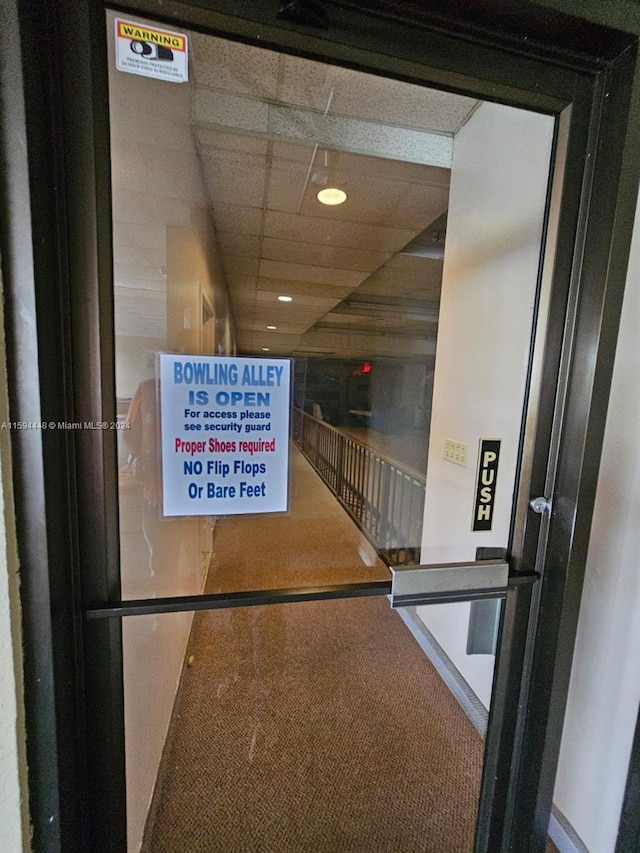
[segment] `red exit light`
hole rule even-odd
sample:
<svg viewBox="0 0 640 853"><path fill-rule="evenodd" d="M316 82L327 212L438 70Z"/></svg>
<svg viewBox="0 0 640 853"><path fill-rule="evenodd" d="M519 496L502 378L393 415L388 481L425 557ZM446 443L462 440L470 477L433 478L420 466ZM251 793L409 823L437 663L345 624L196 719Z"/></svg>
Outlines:
<svg viewBox="0 0 640 853"><path fill-rule="evenodd" d="M371 371L371 364L369 363L364 363L362 369L362 373L370 373Z"/></svg>

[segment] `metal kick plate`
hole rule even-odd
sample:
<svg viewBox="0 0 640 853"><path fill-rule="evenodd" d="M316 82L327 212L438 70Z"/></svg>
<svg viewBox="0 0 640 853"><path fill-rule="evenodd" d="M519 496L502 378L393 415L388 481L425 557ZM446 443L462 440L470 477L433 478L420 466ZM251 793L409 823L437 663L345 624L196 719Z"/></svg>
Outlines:
<svg viewBox="0 0 640 853"><path fill-rule="evenodd" d="M395 608L419 604L450 602L504 597L507 590L509 567L505 560L484 560L465 563L454 563L427 565L390 567L392 575L391 606Z"/></svg>

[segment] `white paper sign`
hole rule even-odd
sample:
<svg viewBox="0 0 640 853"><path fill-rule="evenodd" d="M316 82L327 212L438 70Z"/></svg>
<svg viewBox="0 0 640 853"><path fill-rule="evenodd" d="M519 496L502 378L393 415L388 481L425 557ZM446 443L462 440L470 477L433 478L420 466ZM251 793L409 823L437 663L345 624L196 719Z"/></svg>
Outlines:
<svg viewBox="0 0 640 853"><path fill-rule="evenodd" d="M188 78L188 40L186 35L116 18L116 66L118 70L143 76L166 80L172 82L186 82Z"/></svg>
<svg viewBox="0 0 640 853"><path fill-rule="evenodd" d="M161 426L163 514L167 516L242 514L286 511L288 506L289 423L290 399L290 360L277 359L159 354L161 409Z"/></svg>

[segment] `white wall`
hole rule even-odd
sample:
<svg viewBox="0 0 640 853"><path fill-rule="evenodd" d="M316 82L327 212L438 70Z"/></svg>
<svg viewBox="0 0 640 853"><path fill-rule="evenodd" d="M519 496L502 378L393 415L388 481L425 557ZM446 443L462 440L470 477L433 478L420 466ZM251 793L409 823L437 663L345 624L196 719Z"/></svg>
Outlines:
<svg viewBox="0 0 640 853"><path fill-rule="evenodd" d="M20 636L17 563L13 545L8 544L5 522L13 526L11 514L6 519L3 496L0 492L0 511L2 518L0 525L0 848L9 851L18 851L29 848L23 845L28 827L26 815L26 787L25 783L26 769L24 750L24 723L22 707L21 649ZM6 462L4 457L2 463L2 477L5 481Z"/></svg>
<svg viewBox="0 0 640 853"><path fill-rule="evenodd" d="M23 691L19 588L19 573L12 492L10 437L9 429L0 429L0 700L0 848L8 852L27 850L29 828ZM0 299L0 425L9 422L5 364L4 327L2 315L2 303Z"/></svg>
<svg viewBox="0 0 640 853"><path fill-rule="evenodd" d="M421 562L426 563L474 560L477 546L507 547L529 342L537 278L553 128L552 119L499 105L483 104L455 137L434 382ZM466 655L469 603L420 607L417 612L484 704L489 705L494 658L489 655ZM478 445L481 438L502 440L493 523L491 532L471 532L477 468ZM445 438L461 441L468 446L467 466L463 468L442 458Z"/></svg>
<svg viewBox="0 0 640 853"><path fill-rule="evenodd" d="M582 603L554 800L592 853L610 853L614 851L632 741L640 697L640 572L638 566L640 555L640 221L637 215L612 386Z"/></svg>

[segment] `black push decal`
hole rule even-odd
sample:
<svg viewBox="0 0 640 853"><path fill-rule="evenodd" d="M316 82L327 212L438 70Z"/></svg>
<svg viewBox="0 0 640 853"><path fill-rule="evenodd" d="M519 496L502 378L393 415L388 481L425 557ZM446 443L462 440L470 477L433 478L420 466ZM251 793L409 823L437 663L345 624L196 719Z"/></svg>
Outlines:
<svg viewBox="0 0 640 853"><path fill-rule="evenodd" d="M492 529L492 524L501 441L496 439L485 439L480 441L480 445L475 500L474 504L473 531L488 531Z"/></svg>

